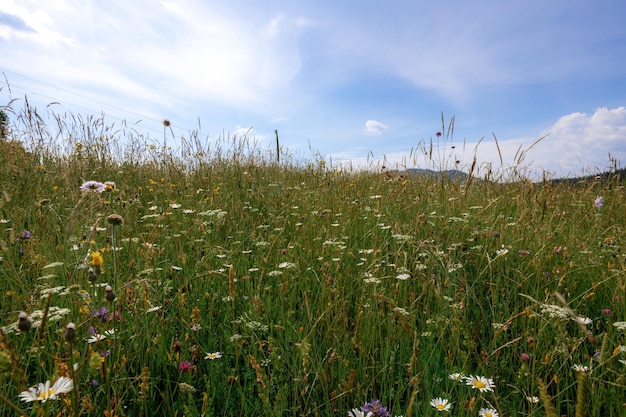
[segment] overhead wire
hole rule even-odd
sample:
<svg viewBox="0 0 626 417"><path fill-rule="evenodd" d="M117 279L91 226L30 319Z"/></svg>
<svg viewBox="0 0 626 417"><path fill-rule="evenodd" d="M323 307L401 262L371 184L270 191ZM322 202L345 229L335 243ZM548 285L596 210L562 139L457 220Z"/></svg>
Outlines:
<svg viewBox="0 0 626 417"><path fill-rule="evenodd" d="M33 78L5 68L0 67L0 71L4 73L8 73L62 92L68 94L106 106L121 112L141 118L141 120L134 123L136 125L145 120L157 123L163 126L166 119L159 120L152 117L111 104L88 96L83 94L79 93L39 80ZM16 88L21 90L53 101L62 105L67 105L95 114L102 114L104 117L122 122L127 123L127 119L115 116L108 115L103 111L97 111L64 99L55 98L29 88L14 84L9 82L5 74L3 74L6 81L2 83L6 85L9 90ZM163 130L143 125L142 128L156 133L163 134ZM168 129L184 131L184 129L174 125L170 123L167 127Z"/></svg>

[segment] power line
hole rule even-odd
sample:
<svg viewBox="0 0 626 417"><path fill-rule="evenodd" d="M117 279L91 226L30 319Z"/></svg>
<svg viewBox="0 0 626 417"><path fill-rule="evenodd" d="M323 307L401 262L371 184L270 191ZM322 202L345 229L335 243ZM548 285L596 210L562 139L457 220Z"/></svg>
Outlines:
<svg viewBox="0 0 626 417"><path fill-rule="evenodd" d="M70 90L59 87L43 81L38 80L28 76L0 67L0 71L12 74L30 81L35 82L53 89L85 99L111 108L119 111L139 117L143 120L148 120L162 125L165 120L160 120L114 105L90 97ZM99 112L71 102L66 100L61 100L15 84L10 84L7 79L6 84L9 89L13 88L17 88L22 90L60 103L63 102L71 106L96 114L101 113L106 117L123 122L127 120L114 116L106 115L102 112ZM161 134L164 131L144 126L145 129ZM169 128L177 129L182 131L183 129L179 127L170 125Z"/></svg>

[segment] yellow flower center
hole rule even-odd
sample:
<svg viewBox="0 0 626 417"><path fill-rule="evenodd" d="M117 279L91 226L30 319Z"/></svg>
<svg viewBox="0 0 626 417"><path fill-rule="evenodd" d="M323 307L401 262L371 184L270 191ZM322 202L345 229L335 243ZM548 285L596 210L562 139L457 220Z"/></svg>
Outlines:
<svg viewBox="0 0 626 417"><path fill-rule="evenodd" d="M486 412L484 415L484 417L493 417L493 414L489 412Z"/></svg>
<svg viewBox="0 0 626 417"><path fill-rule="evenodd" d="M443 410L445 409L445 405L441 403L439 404L437 404L436 408L439 410Z"/></svg>
<svg viewBox="0 0 626 417"><path fill-rule="evenodd" d="M52 396L55 392L55 390L51 388L49 390L41 392L38 397L40 401L41 400L46 400Z"/></svg>
<svg viewBox="0 0 626 417"><path fill-rule="evenodd" d="M475 380L473 383L476 388L481 389L486 388L486 384L483 382L479 380ZM487 416L486 414L486 417L494 417L490 415Z"/></svg>

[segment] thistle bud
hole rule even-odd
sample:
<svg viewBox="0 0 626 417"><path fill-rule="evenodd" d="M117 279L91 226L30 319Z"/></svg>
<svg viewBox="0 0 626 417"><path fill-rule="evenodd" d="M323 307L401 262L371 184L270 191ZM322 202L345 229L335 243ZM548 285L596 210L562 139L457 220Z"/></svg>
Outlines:
<svg viewBox="0 0 626 417"><path fill-rule="evenodd" d="M73 343L76 339L76 327L74 323L71 322L66 325L65 338L68 343Z"/></svg>
<svg viewBox="0 0 626 417"><path fill-rule="evenodd" d="M109 285L107 285L105 289L105 298L108 302L112 302L115 300L116 296L113 291L112 287Z"/></svg>
<svg viewBox="0 0 626 417"><path fill-rule="evenodd" d="M94 269L91 266L88 270L88 278L91 283L95 283L96 279L97 281L98 276Z"/></svg>
<svg viewBox="0 0 626 417"><path fill-rule="evenodd" d="M26 332L30 330L32 326L32 322L31 321L28 317L27 313L23 312L19 312L18 318L18 322L17 326L20 331L22 332Z"/></svg>

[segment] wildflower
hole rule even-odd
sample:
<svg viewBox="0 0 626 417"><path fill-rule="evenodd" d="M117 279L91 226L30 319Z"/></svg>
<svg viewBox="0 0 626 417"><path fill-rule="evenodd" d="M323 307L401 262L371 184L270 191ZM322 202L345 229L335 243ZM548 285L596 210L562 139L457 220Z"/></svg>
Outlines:
<svg viewBox="0 0 626 417"><path fill-rule="evenodd" d="M608 308L606 308L602 310L602 314L607 315L611 315L612 313L612 311Z"/></svg>
<svg viewBox="0 0 626 417"><path fill-rule="evenodd" d="M111 181L107 181L105 182L104 183L104 191L105 191L109 192L114 190L116 187L116 183Z"/></svg>
<svg viewBox="0 0 626 417"><path fill-rule="evenodd" d="M626 322L614 322L613 325L617 330L622 331L626 331Z"/></svg>
<svg viewBox="0 0 626 417"><path fill-rule="evenodd" d="M29 331L32 326L32 321L31 321L26 313L22 311L22 312L19 313L18 318L18 322L17 327L21 332L25 332Z"/></svg>
<svg viewBox="0 0 626 417"><path fill-rule="evenodd" d="M568 311L561 307L556 305L546 304L541 304L541 313L548 315L551 318L565 318L569 317L569 315Z"/></svg>
<svg viewBox="0 0 626 417"><path fill-rule="evenodd" d="M593 320L587 317L582 316L578 316L578 317L572 319L574 320L580 324L587 325L591 324Z"/></svg>
<svg viewBox="0 0 626 417"><path fill-rule="evenodd" d="M94 192L101 193L105 190L106 186L102 183L97 181L86 181L81 185L80 190L85 193Z"/></svg>
<svg viewBox="0 0 626 417"><path fill-rule="evenodd" d="M100 319L101 322L106 322L109 311L109 309L105 306L104 306L99 309L93 311L92 314L93 317Z"/></svg>
<svg viewBox="0 0 626 417"><path fill-rule="evenodd" d="M442 397L438 397L436 398L435 398L430 401L430 405L438 411L450 411L452 405L449 401L449 400L441 398Z"/></svg>
<svg viewBox="0 0 626 417"><path fill-rule="evenodd" d="M602 196L598 196L594 201L594 204L596 208L602 208L604 204L604 200Z"/></svg>
<svg viewBox="0 0 626 417"><path fill-rule="evenodd" d="M495 409L481 408L479 412L479 416L482 417L499 417L499 415L497 411Z"/></svg>
<svg viewBox="0 0 626 417"><path fill-rule="evenodd" d="M93 335L88 339L87 338L87 343L90 344L96 343L106 339L106 336L103 334L96 333Z"/></svg>
<svg viewBox="0 0 626 417"><path fill-rule="evenodd" d="M534 396L527 396L526 399L531 403L537 403L541 400L538 397Z"/></svg>
<svg viewBox="0 0 626 417"><path fill-rule="evenodd" d="M386 407L382 406L381 402L378 400L372 400L361 407L361 411L367 413L366 416L381 417L389 417L390 414Z"/></svg>
<svg viewBox="0 0 626 417"><path fill-rule="evenodd" d="M587 366L578 364L574 364L572 367L573 370L577 372L585 372L585 373L589 371L589 367Z"/></svg>
<svg viewBox="0 0 626 417"><path fill-rule="evenodd" d="M499 256L503 256L507 254L508 253L508 249L504 248L500 248L502 249L496 250L496 255Z"/></svg>
<svg viewBox="0 0 626 417"><path fill-rule="evenodd" d="M96 251L91 253L91 264L93 267L94 271L96 275L100 275L102 271L103 259L101 253L98 251Z"/></svg>
<svg viewBox="0 0 626 417"><path fill-rule="evenodd" d="M186 372L192 369L193 367L193 366L190 362L186 361L182 361L179 366L179 370L182 372Z"/></svg>
<svg viewBox="0 0 626 417"><path fill-rule="evenodd" d="M401 280L406 280L410 278L412 276L408 273L402 273L398 275L397 274L396 279Z"/></svg>
<svg viewBox="0 0 626 417"><path fill-rule="evenodd" d="M488 378L480 376L475 376L470 375L470 376L465 378L466 385L470 386L475 389L477 389L481 392L485 392L492 391L495 387L494 380Z"/></svg>
<svg viewBox="0 0 626 417"><path fill-rule="evenodd" d="M370 417L374 415L372 414L374 413L370 412L366 414L362 411L356 408L355 408L348 412L348 416L351 417Z"/></svg>
<svg viewBox="0 0 626 417"><path fill-rule="evenodd" d="M524 362L529 362L531 358L530 355L524 352L522 353L521 354L521 360Z"/></svg>
<svg viewBox="0 0 626 417"><path fill-rule="evenodd" d="M19 395L20 400L27 402L40 401L45 402L49 399L56 400L58 395L70 392L73 388L73 382L71 378L65 377L59 377L51 387L49 380L44 383L40 383L36 386L31 387L26 391L21 392Z"/></svg>
<svg viewBox="0 0 626 417"><path fill-rule="evenodd" d="M461 373L453 373L449 375L449 379L451 380L458 381L462 381L465 377L465 375Z"/></svg>
<svg viewBox="0 0 626 417"><path fill-rule="evenodd" d="M207 356L206 354L205 359L207 359L212 360L221 358L222 356L221 352L215 352L211 353L207 353Z"/></svg>

